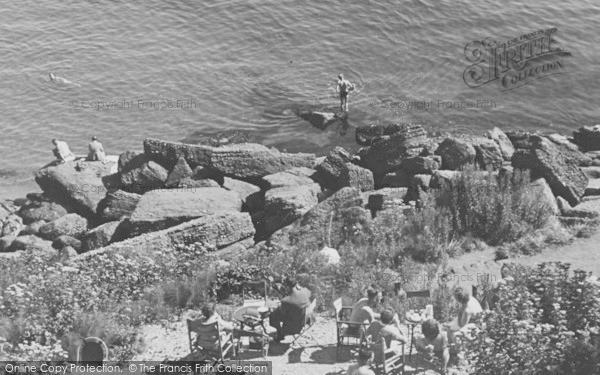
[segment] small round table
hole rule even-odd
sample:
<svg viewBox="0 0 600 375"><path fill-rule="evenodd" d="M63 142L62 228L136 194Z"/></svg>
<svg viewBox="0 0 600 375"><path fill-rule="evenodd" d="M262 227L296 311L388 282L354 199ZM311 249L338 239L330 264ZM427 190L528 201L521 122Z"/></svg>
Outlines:
<svg viewBox="0 0 600 375"><path fill-rule="evenodd" d="M410 310L406 312L406 321L410 331L410 341L409 356L409 360L412 359L412 350L414 343L414 331L415 327L423 322L427 319L422 310ZM413 314L418 313L421 319L414 319Z"/></svg>

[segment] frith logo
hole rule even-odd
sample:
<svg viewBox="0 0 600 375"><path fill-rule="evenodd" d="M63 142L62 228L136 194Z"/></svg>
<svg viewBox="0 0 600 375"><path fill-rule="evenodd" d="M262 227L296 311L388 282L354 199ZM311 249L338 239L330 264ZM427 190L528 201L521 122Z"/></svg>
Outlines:
<svg viewBox="0 0 600 375"><path fill-rule="evenodd" d="M540 30L500 43L491 38L487 38L481 41L474 41L466 45L464 52L466 59L473 64L467 67L463 74L463 80L469 87L478 87L493 81L499 80L504 90L510 90L530 83L534 80L565 72L565 58L572 56L570 52L564 51L552 37L557 31L556 27L550 29Z"/></svg>

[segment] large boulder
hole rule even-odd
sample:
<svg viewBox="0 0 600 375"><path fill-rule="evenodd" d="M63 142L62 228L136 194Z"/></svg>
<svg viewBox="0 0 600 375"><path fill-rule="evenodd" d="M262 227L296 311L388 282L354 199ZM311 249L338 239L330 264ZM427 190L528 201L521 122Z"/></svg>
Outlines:
<svg viewBox="0 0 600 375"><path fill-rule="evenodd" d="M32 223L28 225L19 232L20 237L21 236L26 235L38 235L39 233L39 229L47 223L47 222L43 220L39 220Z"/></svg>
<svg viewBox="0 0 600 375"><path fill-rule="evenodd" d="M106 197L98 204L98 213L103 221L110 221L119 220L124 217L129 217L135 209L140 199L141 195L134 193L126 192L122 190L115 190L107 193Z"/></svg>
<svg viewBox="0 0 600 375"><path fill-rule="evenodd" d="M131 237L142 233L164 229L199 217L221 212L242 211L242 200L237 193L220 188L208 187L207 188L185 189L155 190L148 192L142 196L135 210L129 220Z"/></svg>
<svg viewBox="0 0 600 375"><path fill-rule="evenodd" d="M263 198L263 194L261 190L258 186L239 180L227 177L224 178L223 188L230 191L237 193L241 199L243 204L243 207L249 211L255 211L259 209L263 206L264 199Z"/></svg>
<svg viewBox="0 0 600 375"><path fill-rule="evenodd" d="M120 178L121 188L136 193L143 193L150 190L163 187L168 177L168 171L158 163L150 160L142 164L131 169L124 169L120 174Z"/></svg>
<svg viewBox="0 0 600 375"><path fill-rule="evenodd" d="M156 161L162 165L170 166L175 165L180 158L184 158L190 167L195 167L199 165L204 166L210 166L210 157L213 147L207 145L187 144L175 142L164 141L156 139L148 138L144 140L144 153L151 159Z"/></svg>
<svg viewBox="0 0 600 375"><path fill-rule="evenodd" d="M52 246L56 249L59 250L65 247L71 247L78 251L81 249L82 243L81 241L77 239L67 235L62 235L57 238L52 242Z"/></svg>
<svg viewBox="0 0 600 375"><path fill-rule="evenodd" d="M465 166L473 163L477 154L473 145L467 140L450 137L443 140L436 151L436 153L442 157L442 168L445 170L459 170Z"/></svg>
<svg viewBox="0 0 600 375"><path fill-rule="evenodd" d="M368 207L373 213L390 208L403 206L405 205L404 201L408 190L408 188L382 188L369 193L368 200Z"/></svg>
<svg viewBox="0 0 600 375"><path fill-rule="evenodd" d="M72 207L78 213L88 218L92 218L96 217L97 208L100 201L105 197L108 188L114 186L112 181L111 170L114 163L108 162L105 164L98 162L69 162L56 166L52 166L44 168L37 172L35 176L35 180L45 193L55 201L60 203L68 207Z"/></svg>
<svg viewBox="0 0 600 375"><path fill-rule="evenodd" d="M540 198L540 203L546 204L551 210L553 214L558 215L560 211L557 201L550 187L544 178L540 178L530 183L531 186Z"/></svg>
<svg viewBox="0 0 600 375"><path fill-rule="evenodd" d="M17 235L24 227L22 218L14 213L10 213L0 224L0 237L13 235Z"/></svg>
<svg viewBox="0 0 600 375"><path fill-rule="evenodd" d="M331 124L336 121L337 117L335 113L326 112L310 111L302 111L297 113L297 116L308 122L315 127L322 130L326 128Z"/></svg>
<svg viewBox="0 0 600 375"><path fill-rule="evenodd" d="M511 160L512 156L515 152L515 148L507 135L501 130L496 127L489 132L489 136L498 146L500 150L503 159L507 161Z"/></svg>
<svg viewBox="0 0 600 375"><path fill-rule="evenodd" d="M210 179L195 179L191 177L187 177L179 181L177 187L180 188L185 188L189 189L209 187L218 187L220 186L218 182L214 180Z"/></svg>
<svg viewBox="0 0 600 375"><path fill-rule="evenodd" d="M362 166L372 171L376 182L380 181L386 173L395 171L400 167L404 158L414 156L422 155L429 146L428 142L424 140L420 137L407 139L405 135L401 133L397 133L390 136L383 136L376 141L369 147L364 148L359 151Z"/></svg>
<svg viewBox="0 0 600 375"><path fill-rule="evenodd" d="M563 135L557 134L550 134L545 137L558 146L561 153L565 158L570 163L583 167L587 167L592 165L592 161L591 157L582 152L576 144L575 144L569 139Z"/></svg>
<svg viewBox="0 0 600 375"><path fill-rule="evenodd" d="M72 213L73 214L68 214L46 224L39 228L39 233L40 237L52 241L63 235L70 236L79 239L87 230L88 223L86 219L78 214Z"/></svg>
<svg viewBox="0 0 600 375"><path fill-rule="evenodd" d="M582 150L587 151L595 151L600 150L600 125L596 125L594 126L585 126L580 128L573 132L574 143L578 145Z"/></svg>
<svg viewBox="0 0 600 375"><path fill-rule="evenodd" d="M424 139L426 136L426 132L420 125L404 124L391 124L387 125L382 125L360 126L357 127L355 133L356 142L360 145L365 146L369 146L379 139L383 136L389 136L395 134L400 134L405 139L412 139L419 138Z"/></svg>
<svg viewBox="0 0 600 375"><path fill-rule="evenodd" d="M321 191L318 184L313 183L312 185L281 187L269 190L265 194L265 210L264 228L265 232L269 234L285 226L289 225L299 218L318 203L317 193Z"/></svg>
<svg viewBox="0 0 600 375"><path fill-rule="evenodd" d="M176 244L196 244L211 250L221 249L250 238L256 233L249 214L240 212L223 212L205 216L162 230L145 234L123 241L112 243L105 247L93 250L79 256L82 260L98 254L122 253L137 254L144 257L153 255L158 256L168 249L174 249Z"/></svg>
<svg viewBox="0 0 600 375"><path fill-rule="evenodd" d="M175 165L171 170L165 183L165 186L169 188L177 187L180 181L186 178L193 177L194 173L184 158L180 157Z"/></svg>
<svg viewBox="0 0 600 375"><path fill-rule="evenodd" d="M311 185L315 182L312 177L316 175L315 169L303 167L297 167L285 171L272 174L263 177L261 182L267 190L280 187L293 186Z"/></svg>
<svg viewBox="0 0 600 375"><path fill-rule="evenodd" d="M476 152L475 161L482 169L486 170L488 169L497 170L501 168L503 163L503 156L499 145L493 140L482 137L473 137L470 141Z"/></svg>
<svg viewBox="0 0 600 375"><path fill-rule="evenodd" d="M401 163L401 168L405 173L409 175L422 174L431 174L435 170L440 169L442 161L440 155L434 155L432 156L415 156L404 158Z"/></svg>
<svg viewBox="0 0 600 375"><path fill-rule="evenodd" d="M56 250L52 246L52 242L33 235L28 235L24 236L19 236L15 238L8 250L12 252L22 250L37 251L50 254L56 253Z"/></svg>
<svg viewBox="0 0 600 375"><path fill-rule="evenodd" d="M531 147L529 150L519 149L514 154L512 160L512 167L520 169L527 169L531 170L532 178L545 178L555 196L561 196L567 200L571 205L576 205L580 200L583 195L588 184L588 178L578 165L574 164L571 159L565 157L557 145L546 138L538 136L531 136Z"/></svg>
<svg viewBox="0 0 600 375"><path fill-rule="evenodd" d="M101 225L87 232L83 238L82 241L81 251L84 252L106 246L118 238L119 235L118 230L120 223L119 221L113 221Z"/></svg>
<svg viewBox="0 0 600 375"><path fill-rule="evenodd" d="M316 179L326 188L336 190L342 187L341 183L342 175L347 174L347 169L346 164L352 161L351 155L346 150L341 147L334 147L325 158L325 160L316 167Z"/></svg>
<svg viewBox="0 0 600 375"><path fill-rule="evenodd" d="M315 250L328 243L335 248L343 241L339 233L345 228L367 226L371 221L371 212L362 208L363 199L359 190L355 188L344 187L312 208L299 219L290 225L275 232L271 237L271 242L287 245L303 244L309 251L309 247ZM329 227L333 236L329 238Z"/></svg>
<svg viewBox="0 0 600 375"><path fill-rule="evenodd" d="M17 237L17 235L10 235L6 236L0 237L0 253L9 251L12 244Z"/></svg>
<svg viewBox="0 0 600 375"><path fill-rule="evenodd" d="M249 144L243 144L229 145L213 149L210 158L210 166L215 169L226 175L240 179L259 178L296 167L305 167L312 168L315 163L315 154L310 154L298 153L294 154L290 153L282 153L275 149L271 149L259 144Z"/></svg>
<svg viewBox="0 0 600 375"><path fill-rule="evenodd" d="M44 201L37 203L33 203L20 209L19 214L23 219L24 224L30 224L34 222L42 220L47 222L52 221L61 217L68 213L66 209L61 205L57 203Z"/></svg>

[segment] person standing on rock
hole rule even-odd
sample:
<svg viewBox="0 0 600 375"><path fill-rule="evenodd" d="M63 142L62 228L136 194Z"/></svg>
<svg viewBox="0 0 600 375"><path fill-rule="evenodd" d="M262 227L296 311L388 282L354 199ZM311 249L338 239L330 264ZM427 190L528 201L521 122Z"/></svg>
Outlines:
<svg viewBox="0 0 600 375"><path fill-rule="evenodd" d="M349 81L344 79L343 74L339 74L337 86L336 90L339 94L341 107L341 111L348 111L348 98L349 92L354 90L355 86Z"/></svg>
<svg viewBox="0 0 600 375"><path fill-rule="evenodd" d="M98 141L96 136L92 136L92 140L88 145L89 152L88 154L87 161L101 161L106 164L105 157L105 152L104 152L102 144Z"/></svg>
<svg viewBox="0 0 600 375"><path fill-rule="evenodd" d="M59 164L63 164L68 161L72 161L75 160L75 155L71 152L67 143L56 139L52 139L52 142L55 147L52 149L54 156L58 159Z"/></svg>

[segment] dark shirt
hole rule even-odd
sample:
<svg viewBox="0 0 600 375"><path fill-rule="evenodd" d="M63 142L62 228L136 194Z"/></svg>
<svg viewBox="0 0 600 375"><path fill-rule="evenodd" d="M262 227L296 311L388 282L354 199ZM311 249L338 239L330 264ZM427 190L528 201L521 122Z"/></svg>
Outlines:
<svg viewBox="0 0 600 375"><path fill-rule="evenodd" d="M294 287L291 293L287 296L282 299L282 303L288 303L295 306L299 307L301 310L309 306L311 302L311 292L307 288L303 287Z"/></svg>

